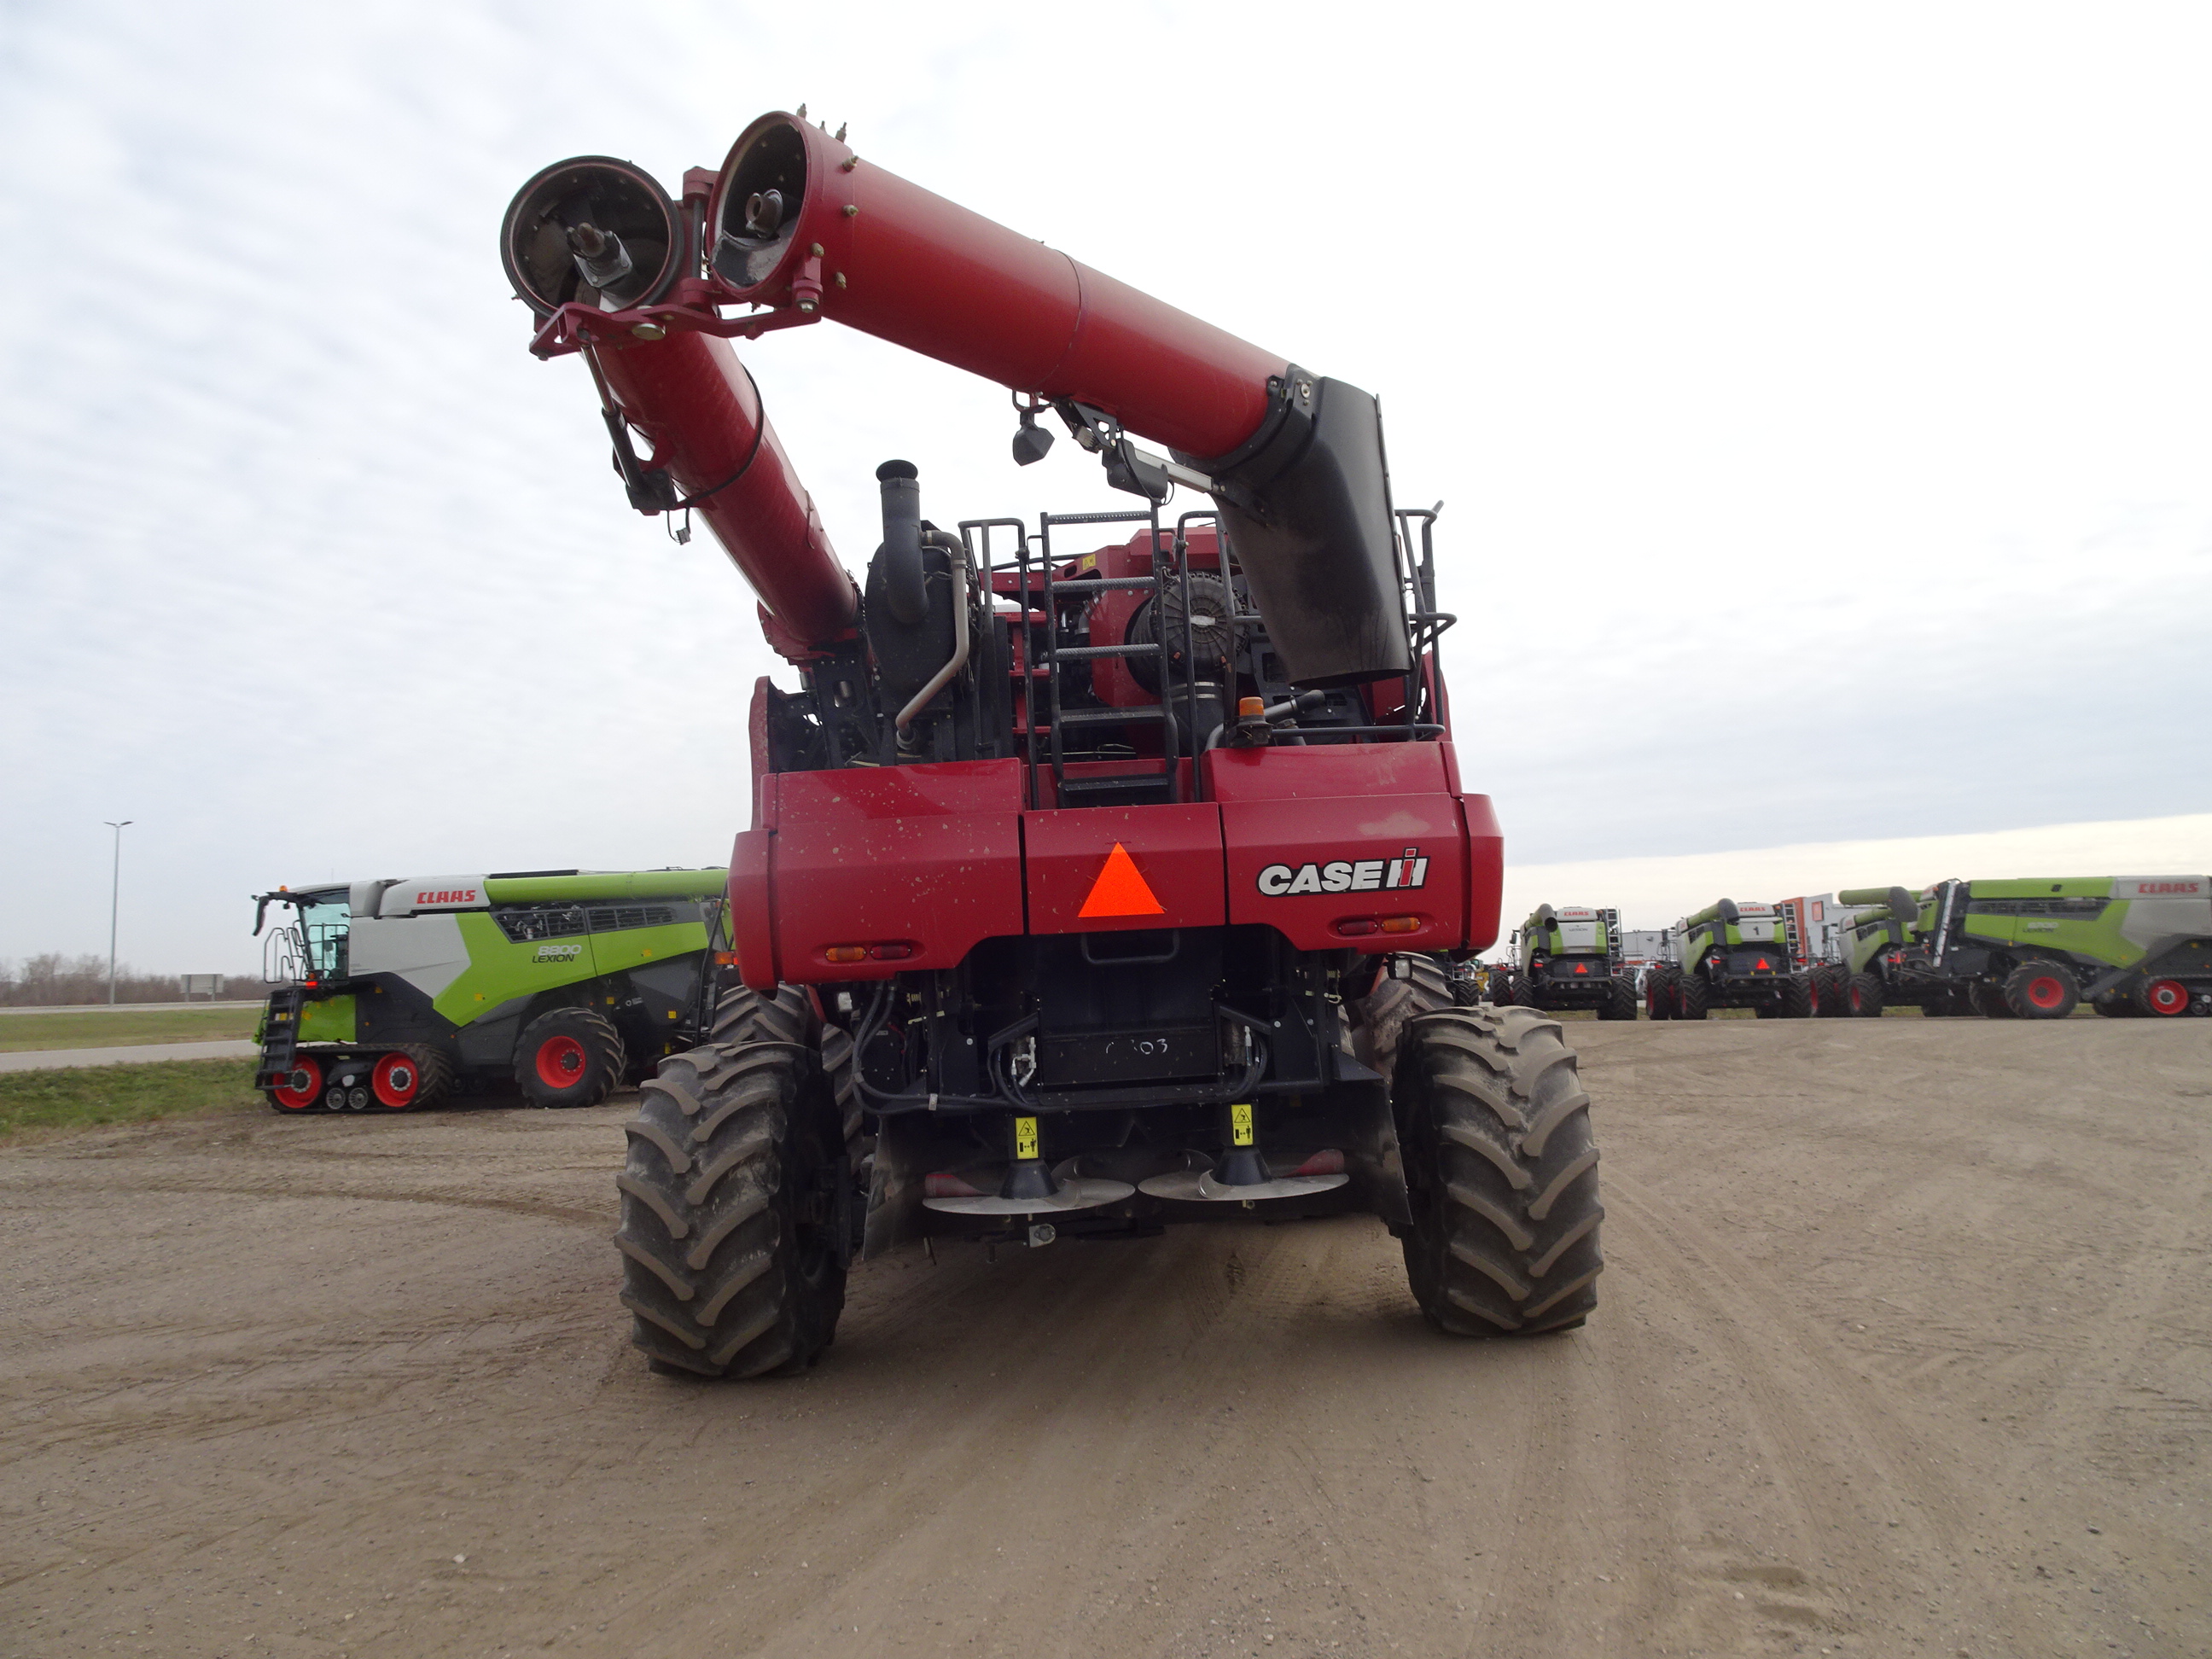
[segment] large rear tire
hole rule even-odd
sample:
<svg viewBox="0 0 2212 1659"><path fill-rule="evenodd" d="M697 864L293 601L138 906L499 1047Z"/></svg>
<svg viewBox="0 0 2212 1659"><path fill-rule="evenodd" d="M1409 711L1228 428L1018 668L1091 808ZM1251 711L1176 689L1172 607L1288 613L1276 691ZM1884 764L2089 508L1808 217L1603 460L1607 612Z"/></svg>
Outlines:
<svg viewBox="0 0 2212 1659"><path fill-rule="evenodd" d="M2004 1001L2015 1017L2026 1019L2059 1019L2070 1016L2079 1003L2079 984L2074 974L2066 964L2040 960L2032 960L2018 963L2006 978L2002 993Z"/></svg>
<svg viewBox="0 0 2212 1659"><path fill-rule="evenodd" d="M1814 994L1810 972L1791 975L1782 988L1779 1002L1779 1017L1786 1018L1810 1018L1814 1013Z"/></svg>
<svg viewBox="0 0 2212 1659"><path fill-rule="evenodd" d="M1709 988L1705 980L1693 971L1686 971L1680 975L1676 994L1676 1018L1685 1020L1702 1021L1708 1018Z"/></svg>
<svg viewBox="0 0 2212 1659"><path fill-rule="evenodd" d="M1395 1072L1394 1097L1414 1223L1402 1242L1410 1285L1425 1317L1439 1332L1466 1336L1534 1334L1580 1326L1597 1303L1595 1282L1603 1265L1599 1243L1598 1157L1574 1053L1564 1045L1562 1026L1531 1010L1447 1010L1413 1020Z"/></svg>
<svg viewBox="0 0 2212 1659"><path fill-rule="evenodd" d="M1880 977L1871 973L1862 972L1850 976L1846 989L1850 1014L1856 1018L1879 1018L1882 1014L1885 1000L1883 986Z"/></svg>
<svg viewBox="0 0 2212 1659"><path fill-rule="evenodd" d="M514 1071L517 1085L531 1104L544 1109L597 1106L621 1085L627 1073L627 1055L622 1038L611 1021L593 1008L560 1007L541 1015L525 1028L516 1049Z"/></svg>
<svg viewBox="0 0 2212 1659"><path fill-rule="evenodd" d="M1978 981L1972 983L1968 993L1970 1003L1975 1011L1984 1018L2014 1018L2014 1012L2004 996L2001 987L1992 982Z"/></svg>
<svg viewBox="0 0 2212 1659"><path fill-rule="evenodd" d="M1648 1017L1655 1022L1670 1020L1674 1018L1678 1001L1678 978L1676 970L1669 967L1654 965L1646 970L1644 983L1644 1000Z"/></svg>
<svg viewBox="0 0 2212 1659"><path fill-rule="evenodd" d="M1637 1017L1638 1001L1632 981L1624 976L1616 976L1608 982L1605 1001L1600 1006L1598 1017L1601 1019L1633 1022Z"/></svg>
<svg viewBox="0 0 2212 1659"><path fill-rule="evenodd" d="M1813 976L1815 1017L1830 1018L1849 1017L1849 973L1840 963L1826 963L1814 969Z"/></svg>
<svg viewBox="0 0 2212 1659"><path fill-rule="evenodd" d="M634 1340L659 1370L730 1379L805 1370L830 1344L842 1308L857 1213L845 1123L835 1074L839 1063L816 1033L810 998L787 986L769 998L748 991L726 995L715 1019L716 1044L667 1059L641 1090L640 1115L629 1123L617 1243L624 1258L623 1302L634 1315Z"/></svg>

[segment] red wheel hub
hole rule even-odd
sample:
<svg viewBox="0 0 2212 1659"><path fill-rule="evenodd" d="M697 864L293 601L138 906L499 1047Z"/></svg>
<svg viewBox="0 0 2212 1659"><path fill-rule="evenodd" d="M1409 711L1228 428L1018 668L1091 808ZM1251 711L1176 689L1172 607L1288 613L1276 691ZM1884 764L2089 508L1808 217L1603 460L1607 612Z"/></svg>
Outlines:
<svg viewBox="0 0 2212 1659"><path fill-rule="evenodd" d="M372 1092L378 1104L391 1109L405 1109L414 1103L421 1090L421 1073L416 1062L405 1054L388 1054L379 1058L372 1074Z"/></svg>
<svg viewBox="0 0 2212 1659"><path fill-rule="evenodd" d="M2026 988L2027 1000L2034 1006L2040 1009L2057 1008L2063 1001L2065 994L2063 983L2054 975L2045 975L2037 976L2030 980Z"/></svg>
<svg viewBox="0 0 2212 1659"><path fill-rule="evenodd" d="M582 1079L588 1066L588 1056L582 1042L568 1035L556 1035L544 1039L536 1054L535 1063L539 1078L549 1088L562 1089L571 1087Z"/></svg>
<svg viewBox="0 0 2212 1659"><path fill-rule="evenodd" d="M2145 1003L2153 1013L2168 1017L2180 1015L2187 1011L2191 999L2188 988L2180 982L2173 980L2160 980L2146 987Z"/></svg>
<svg viewBox="0 0 2212 1659"><path fill-rule="evenodd" d="M294 1067L283 1081L273 1086L271 1092L276 1104L287 1111L306 1111L314 1105L321 1094L324 1080L323 1072L318 1061L310 1056L297 1057Z"/></svg>

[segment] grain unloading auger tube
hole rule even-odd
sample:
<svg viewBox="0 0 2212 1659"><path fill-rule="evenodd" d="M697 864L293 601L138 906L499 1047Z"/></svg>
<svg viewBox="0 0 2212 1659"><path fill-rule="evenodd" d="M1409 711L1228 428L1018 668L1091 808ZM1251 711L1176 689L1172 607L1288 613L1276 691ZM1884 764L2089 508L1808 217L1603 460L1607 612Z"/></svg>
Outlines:
<svg viewBox="0 0 2212 1659"><path fill-rule="evenodd" d="M1378 407L1366 392L1313 374L877 167L819 128L779 112L751 124L714 178L694 169L679 204L628 161L578 157L544 170L518 192L502 228L502 257L517 293L544 319L533 348L544 356L580 350L592 365L632 504L662 513L687 506L704 518L775 618L769 635L787 653L847 635L856 597L727 337L830 319L1006 386L1023 401L1014 454L1034 460L1048 438L1036 415L1054 411L1121 486L1162 501L1177 481L1212 495L1292 682L1307 687L1352 684L1405 674L1412 654L1401 611ZM1139 448L1135 437L1167 445L1166 458ZM651 445L637 456L629 428Z"/></svg>
<svg viewBox="0 0 2212 1659"><path fill-rule="evenodd" d="M1462 784L1440 667L1431 511L1393 507L1375 398L1242 340L872 166L799 112L755 121L717 172L691 171L677 200L629 163L588 156L546 169L514 198L502 238L508 275L539 318L532 349L589 362L625 488L643 511L699 513L760 595L768 638L799 673L796 694L761 679L751 702L752 818L732 848L729 912L739 971L702 1042L644 1084L621 1179L625 1304L655 1365L721 1377L804 1368L829 1344L851 1262L917 1240L1021 1243L1146 1236L1170 1223L1371 1214L1401 1239L1416 1302L1440 1330L1528 1335L1581 1324L1602 1264L1589 1104L1559 1026L1534 1010L1456 1006L1439 958L1468 957L1496 939L1503 843L1487 798ZM1123 510L930 522L910 463L878 465L882 537L858 586L840 565L729 342L829 319L1000 383L1014 393L1013 460L1038 459L1058 421L1125 495ZM1201 505L1163 514L1178 484Z"/></svg>

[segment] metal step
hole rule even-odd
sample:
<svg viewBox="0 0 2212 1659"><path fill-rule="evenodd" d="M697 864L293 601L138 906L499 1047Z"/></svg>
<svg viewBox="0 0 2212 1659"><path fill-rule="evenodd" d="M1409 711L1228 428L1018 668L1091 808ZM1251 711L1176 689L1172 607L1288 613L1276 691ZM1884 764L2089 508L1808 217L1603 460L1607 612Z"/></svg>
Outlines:
<svg viewBox="0 0 2212 1659"><path fill-rule="evenodd" d="M263 1045L255 1078L255 1087L268 1087L289 1075L295 1068L299 1030L305 1000L302 988L288 985L271 993L264 1024Z"/></svg>
<svg viewBox="0 0 2212 1659"><path fill-rule="evenodd" d="M1061 806L1127 805L1168 803L1172 801L1175 781L1166 771L1149 774L1128 774L1085 777L1063 777L1057 781L1057 799Z"/></svg>

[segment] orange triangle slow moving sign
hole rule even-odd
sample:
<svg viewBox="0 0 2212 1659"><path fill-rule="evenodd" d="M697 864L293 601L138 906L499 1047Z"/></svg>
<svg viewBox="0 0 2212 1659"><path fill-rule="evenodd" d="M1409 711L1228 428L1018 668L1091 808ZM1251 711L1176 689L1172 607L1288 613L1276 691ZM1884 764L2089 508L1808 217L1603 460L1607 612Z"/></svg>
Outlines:
<svg viewBox="0 0 2212 1659"><path fill-rule="evenodd" d="M1164 915L1165 911L1121 843L1115 842L1079 914L1079 919L1097 919L1127 916Z"/></svg>

